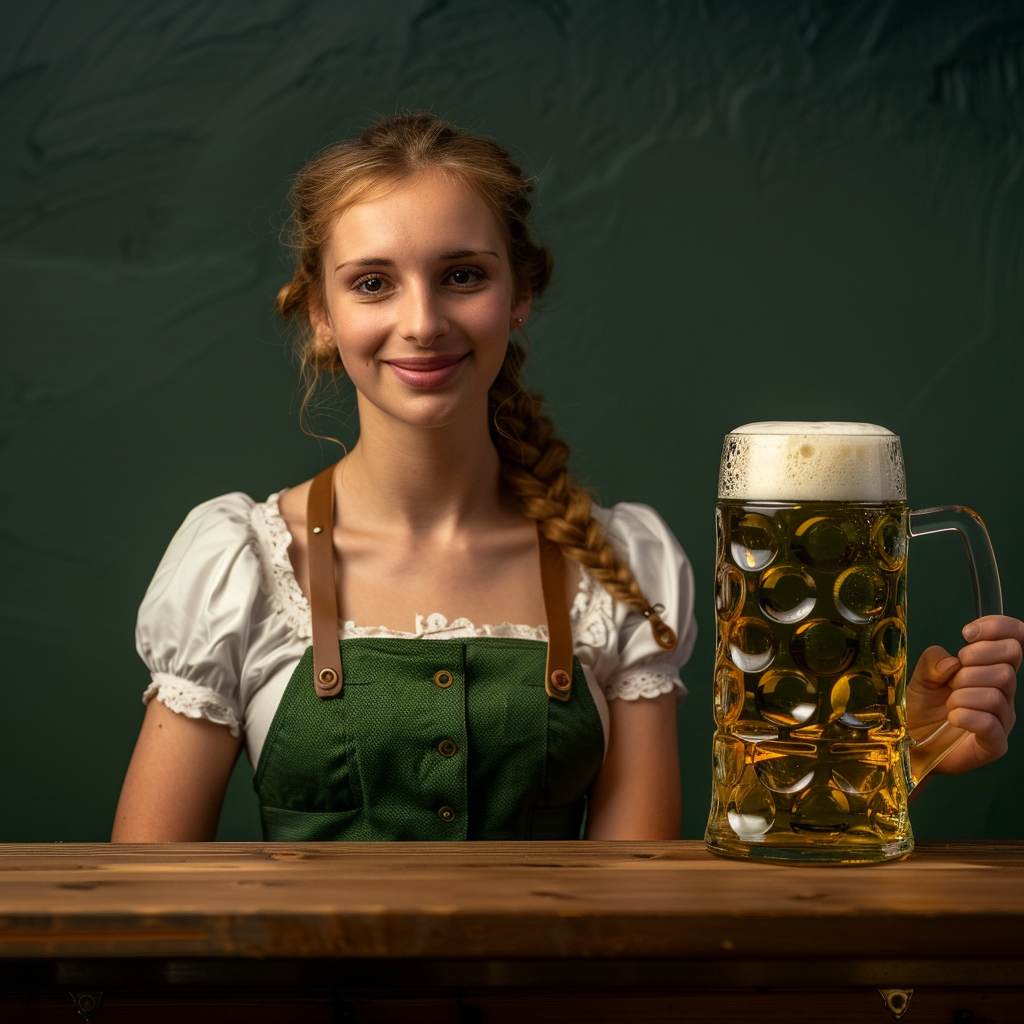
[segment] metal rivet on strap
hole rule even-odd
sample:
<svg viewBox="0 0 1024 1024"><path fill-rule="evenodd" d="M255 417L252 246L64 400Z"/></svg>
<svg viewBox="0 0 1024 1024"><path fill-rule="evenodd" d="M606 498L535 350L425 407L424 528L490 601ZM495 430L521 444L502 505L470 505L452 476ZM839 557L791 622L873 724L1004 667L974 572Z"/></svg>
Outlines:
<svg viewBox="0 0 1024 1024"><path fill-rule="evenodd" d="M326 667L320 671L318 678L321 684L326 687L332 686L337 682L338 676L336 671L330 667Z"/></svg>
<svg viewBox="0 0 1024 1024"><path fill-rule="evenodd" d="M456 816L455 810L449 806L442 806L437 813L440 819L446 822L450 822L454 820Z"/></svg>
<svg viewBox="0 0 1024 1024"><path fill-rule="evenodd" d="M314 527L312 532L315 534L319 534L322 532L322 528L318 526Z"/></svg>
<svg viewBox="0 0 1024 1024"><path fill-rule="evenodd" d="M453 756L457 751L457 745L451 739L445 739L440 742L437 749L441 755L447 758Z"/></svg>
<svg viewBox="0 0 1024 1024"><path fill-rule="evenodd" d="M550 678L551 683L554 688L560 691L568 690L571 685L571 678L565 670L559 669L552 672Z"/></svg>
<svg viewBox="0 0 1024 1024"><path fill-rule="evenodd" d="M452 673L446 670L440 670L433 675L433 680L436 685L441 688L446 688L451 685L454 680Z"/></svg>

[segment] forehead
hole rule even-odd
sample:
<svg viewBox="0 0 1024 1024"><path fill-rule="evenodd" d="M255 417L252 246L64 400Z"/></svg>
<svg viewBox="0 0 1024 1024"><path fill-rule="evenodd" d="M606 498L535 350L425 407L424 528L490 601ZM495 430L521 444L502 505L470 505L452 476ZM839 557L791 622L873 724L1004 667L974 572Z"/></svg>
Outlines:
<svg viewBox="0 0 1024 1024"><path fill-rule="evenodd" d="M458 179L436 171L430 171L419 175L383 195L351 205L335 221L330 242L333 255L340 259L374 256L400 257L404 253L414 256L469 249L492 249L500 253L506 248L501 227L492 211L478 193Z"/></svg>

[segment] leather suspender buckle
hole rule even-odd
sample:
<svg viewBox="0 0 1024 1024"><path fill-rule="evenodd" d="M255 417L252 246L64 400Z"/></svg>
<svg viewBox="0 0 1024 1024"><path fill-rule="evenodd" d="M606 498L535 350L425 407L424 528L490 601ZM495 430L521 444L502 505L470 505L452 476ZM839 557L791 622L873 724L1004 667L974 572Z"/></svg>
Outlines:
<svg viewBox="0 0 1024 1024"><path fill-rule="evenodd" d="M545 671L545 689L548 696L564 702L570 699L572 686L573 644L570 619L565 593L565 577L563 556L559 547L546 539L538 527L537 534L543 595L549 635L547 661Z"/></svg>
<svg viewBox="0 0 1024 1024"><path fill-rule="evenodd" d="M319 671L318 675L315 681L315 688L317 696L322 697L326 697L333 696L341 691L341 677L333 668L325 667Z"/></svg>
<svg viewBox="0 0 1024 1024"><path fill-rule="evenodd" d="M546 688L549 695L558 699L565 701L569 699L572 683L571 675L565 669L556 669L550 673L547 681L549 685Z"/></svg>
<svg viewBox="0 0 1024 1024"><path fill-rule="evenodd" d="M551 683L554 688L561 691L569 689L571 685L571 678L568 672L562 669L557 669L551 673Z"/></svg>

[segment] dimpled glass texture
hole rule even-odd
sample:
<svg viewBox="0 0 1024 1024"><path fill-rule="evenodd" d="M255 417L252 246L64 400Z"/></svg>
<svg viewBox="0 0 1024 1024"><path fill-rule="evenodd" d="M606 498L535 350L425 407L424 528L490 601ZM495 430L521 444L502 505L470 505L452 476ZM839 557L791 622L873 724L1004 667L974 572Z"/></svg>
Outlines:
<svg viewBox="0 0 1024 1024"><path fill-rule="evenodd" d="M716 588L717 643L712 807L705 840L713 851L731 856L795 861L851 863L880 861L905 855L913 845L907 812L905 707L907 513L903 502L765 502L719 501Z"/></svg>

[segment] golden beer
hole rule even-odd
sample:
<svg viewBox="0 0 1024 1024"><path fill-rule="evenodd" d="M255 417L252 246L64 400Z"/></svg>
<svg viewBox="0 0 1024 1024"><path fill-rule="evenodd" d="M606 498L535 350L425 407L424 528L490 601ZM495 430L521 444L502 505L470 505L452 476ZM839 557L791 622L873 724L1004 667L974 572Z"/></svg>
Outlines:
<svg viewBox="0 0 1024 1024"><path fill-rule="evenodd" d="M960 509L908 512L899 439L883 428L865 424L752 424L726 437L717 516L716 614L717 644L714 684L713 792L706 841L712 851L733 856L816 862L859 863L902 857L914 847L906 803L912 786L964 735L948 724L922 740L917 773L910 761L916 740L908 734L905 709L907 666L906 608L908 539L912 533L964 528ZM912 516L920 516L921 530L912 531Z"/></svg>

